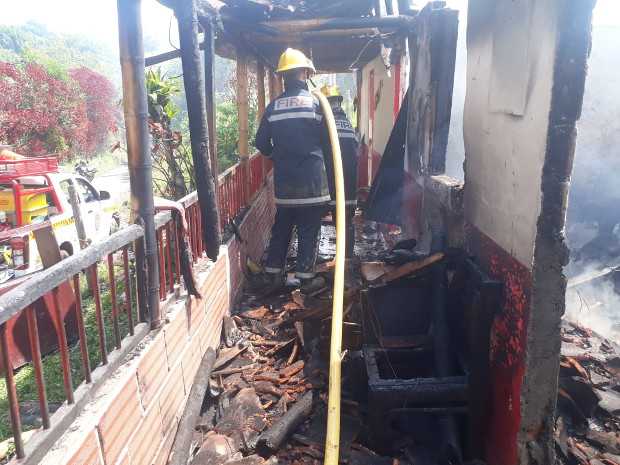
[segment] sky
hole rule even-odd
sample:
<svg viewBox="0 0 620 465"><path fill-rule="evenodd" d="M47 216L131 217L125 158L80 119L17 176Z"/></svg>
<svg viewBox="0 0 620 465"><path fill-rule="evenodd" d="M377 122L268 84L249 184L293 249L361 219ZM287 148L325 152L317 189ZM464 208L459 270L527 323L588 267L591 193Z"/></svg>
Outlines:
<svg viewBox="0 0 620 465"><path fill-rule="evenodd" d="M0 17L0 24L20 24L30 20L46 25L50 31L86 34L92 38L109 44L117 42L117 29L116 0L20 0L10 2L10 6L4 5ZM157 47L149 52L163 52L171 48L168 42L169 30L172 23L171 37L174 44L178 42L174 19L170 10L162 6L155 0L142 0L144 36L148 44ZM598 0L594 17L594 25L615 25L620 27L620 0ZM466 0L448 0L448 5L459 9L466 5Z"/></svg>
<svg viewBox="0 0 620 465"><path fill-rule="evenodd" d="M110 44L116 44L118 40L117 31L117 9L116 0L20 0L11 2L10 6L4 6L0 15L0 24L21 24L28 21L33 21L43 24L51 31L81 34L85 34L96 40ZM170 25L177 25L171 10L163 6L154 0L142 0L142 6L143 26L145 41L150 44L156 44L161 48L150 52L162 52L171 49L168 40ZM172 31L173 43L178 43L176 27Z"/></svg>

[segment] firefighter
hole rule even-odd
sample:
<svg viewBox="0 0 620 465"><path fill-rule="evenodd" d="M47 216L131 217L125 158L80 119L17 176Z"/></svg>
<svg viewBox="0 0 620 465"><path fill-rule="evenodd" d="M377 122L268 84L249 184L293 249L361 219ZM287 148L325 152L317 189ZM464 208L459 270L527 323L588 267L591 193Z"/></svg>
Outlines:
<svg viewBox="0 0 620 465"><path fill-rule="evenodd" d="M346 258L354 258L355 228L353 222L357 204L357 186L358 152L359 146L355 130L349 120L342 107L343 98L337 86L330 86L326 85L321 88L321 92L325 95L330 103L338 132L343 168L345 187L346 211L346 248L345 252ZM333 164L331 152L325 155L328 180L331 196L330 204L332 211L332 217L335 221L335 183L333 173Z"/></svg>
<svg viewBox="0 0 620 465"><path fill-rule="evenodd" d="M269 157L273 161L276 213L260 288L266 293L272 292L282 287L285 281L285 263L293 231L296 227L298 241L296 277L300 279L302 292L309 293L319 289L325 285L325 281L315 274L322 218L327 210L330 197L324 161L324 152L329 143L328 135L318 100L310 92L306 81L315 70L313 63L301 51L289 48L280 57L277 72L284 80L284 93L272 101L266 109L257 132L255 145L263 155Z"/></svg>

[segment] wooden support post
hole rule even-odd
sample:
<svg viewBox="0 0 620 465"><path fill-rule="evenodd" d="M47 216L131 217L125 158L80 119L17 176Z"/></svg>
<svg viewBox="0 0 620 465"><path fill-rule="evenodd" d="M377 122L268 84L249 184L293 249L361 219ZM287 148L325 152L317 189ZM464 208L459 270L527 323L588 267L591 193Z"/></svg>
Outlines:
<svg viewBox="0 0 620 465"><path fill-rule="evenodd" d="M206 107L209 136L209 143L211 170L214 181L217 187L217 179L219 172L219 165L217 155L217 139L216 114L214 73L215 59L215 35L213 22L209 21L205 26L204 37L204 56L205 78L205 87Z"/></svg>
<svg viewBox="0 0 620 465"><path fill-rule="evenodd" d="M257 66L257 92L258 108L257 119L259 123L265 110L266 104L265 79L265 66L260 62Z"/></svg>
<svg viewBox="0 0 620 465"><path fill-rule="evenodd" d="M137 222L143 226L145 247L136 249L136 269L139 289L146 289L146 295L139 291L141 311L148 310L153 328L159 327L161 323L158 292L159 286L159 279L156 236L155 232L152 163L150 151L150 136L147 123L148 116L145 77L145 68L141 16L141 0L117 0L119 31L119 44L123 89L123 102L126 131L132 213Z"/></svg>
<svg viewBox="0 0 620 465"><path fill-rule="evenodd" d="M239 49L237 52L237 94L238 126L239 133L238 142L238 150L242 165L241 167L243 175L243 200L245 206L249 203L250 186L249 165L248 161L249 157L249 123L248 94L248 62L247 57Z"/></svg>
<svg viewBox="0 0 620 465"><path fill-rule="evenodd" d="M257 120L259 125L265 110L266 106L265 76L265 67L260 61L257 65L257 93L258 105ZM265 160L262 156L261 165L261 179L264 180L266 179L266 173Z"/></svg>
<svg viewBox="0 0 620 465"><path fill-rule="evenodd" d="M175 13L178 19L179 34L184 82L188 113L192 153L197 191L201 213L201 230L207 256L213 260L217 260L221 242L219 214L217 205L214 180L209 161L209 142L207 122L205 88L204 75L198 40L198 22L195 0L188 0L176 3Z"/></svg>
<svg viewBox="0 0 620 465"><path fill-rule="evenodd" d="M276 80L276 76L274 72L270 70L268 73L268 78L269 96L269 100L272 101L277 97Z"/></svg>

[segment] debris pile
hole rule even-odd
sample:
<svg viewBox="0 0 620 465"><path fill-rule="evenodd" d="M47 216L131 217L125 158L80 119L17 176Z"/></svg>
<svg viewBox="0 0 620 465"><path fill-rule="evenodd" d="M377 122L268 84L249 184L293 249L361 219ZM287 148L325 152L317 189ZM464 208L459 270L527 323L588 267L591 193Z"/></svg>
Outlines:
<svg viewBox="0 0 620 465"><path fill-rule="evenodd" d="M260 296L246 294L234 313L223 321L221 348L213 365L200 414L196 423L189 462L193 465L261 465L267 463L317 464L323 460L327 414L328 366L332 301L332 290L329 286L309 295L283 290L280 295ZM362 276L358 265L348 261L345 288L343 342L344 358L340 453L341 459L352 465L379 463L391 464L395 461L407 461L405 457L383 456L369 448L369 432L364 417L368 413L362 398L367 392L366 378L362 362L353 354L361 353L362 335L360 312L360 290L362 286ZM324 227L321 254L323 261L316 270L325 276L328 283L333 282L333 228ZM357 245L357 251L376 250L376 239L360 239Z"/></svg>
<svg viewBox="0 0 620 465"><path fill-rule="evenodd" d="M341 462L350 465L438 464L447 462L438 457L454 456L453 463L461 463L461 430L466 429L475 401L466 394L475 369L457 359L443 376L438 367L437 355L449 346L457 347L458 341L447 344L448 333L439 338L441 307L436 304L442 268L451 258L442 254L419 256L413 251L415 242L402 241L388 249L379 250L368 246L375 239L363 235L357 251L368 249L373 261L349 262L345 287L340 452ZM283 290L280 295L260 296L246 294L234 313L223 321L221 347L210 363L192 421L190 454L179 463L197 465L223 465L318 464L323 461L327 415L328 362L332 300L332 290L327 287L309 295ZM618 347L584 328L565 321L562 333L563 341L555 437L558 465L620 465L620 360ZM328 250L319 269L331 284L334 264ZM329 234L324 234L323 253L333 245ZM475 345L470 350L488 351L488 347ZM470 458L477 451L464 450L463 455ZM494 284L483 280L489 293ZM402 311L402 302L407 302L407 312ZM442 322L447 329L455 322ZM457 289L455 277L450 288Z"/></svg>
<svg viewBox="0 0 620 465"><path fill-rule="evenodd" d="M560 464L573 465L620 465L620 359L617 345L574 323L564 322L562 330L563 343L561 360L555 435L556 455Z"/></svg>
<svg viewBox="0 0 620 465"><path fill-rule="evenodd" d="M223 325L222 346L214 364L208 391L196 429L192 465L257 465L276 460L280 463L313 463L323 457L323 451L328 367L319 343L321 338L316 338L329 317L332 301L319 294L330 294L326 289L314 296L303 296L297 292L260 300L255 297L247 297L241 305L241 311L231 317L226 317ZM344 404L355 407L344 414L343 440L348 441L350 448L363 455L368 453L364 447L356 442L361 423L356 402L345 397ZM349 309L353 305L352 298L354 292L349 290ZM353 425L353 430L347 432L347 424Z"/></svg>

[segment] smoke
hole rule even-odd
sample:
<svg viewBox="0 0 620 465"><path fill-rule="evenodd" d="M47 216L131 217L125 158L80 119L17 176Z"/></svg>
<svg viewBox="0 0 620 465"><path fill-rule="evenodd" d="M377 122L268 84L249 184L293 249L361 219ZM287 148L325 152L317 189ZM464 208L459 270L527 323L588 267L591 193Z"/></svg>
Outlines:
<svg viewBox="0 0 620 465"><path fill-rule="evenodd" d="M570 286L579 279L604 273L607 269L592 265L583 268L581 273L569 280L569 287L566 292L566 308L565 319L574 322L591 329L602 336L620 343L620 295L616 292L613 279L613 272L606 277L583 284ZM575 267L575 263L570 264Z"/></svg>
<svg viewBox="0 0 620 465"><path fill-rule="evenodd" d="M600 25L594 24L592 36L592 47L588 69L582 114L578 125L577 142L570 189L566 231L572 259L566 271L571 281L596 273L605 268L620 264L620 241L618 237L618 225L620 221L620 183L617 176L620 171L620 120L618 112L620 105L620 73L615 67L609 66L609 60L620 42L620 26ZM568 289L566 295L566 318L590 328L604 336L620 342L620 295L615 291L612 274L606 279L602 279Z"/></svg>
<svg viewBox="0 0 620 465"><path fill-rule="evenodd" d="M568 218L568 228L577 223L597 223L600 231L601 223L605 223L608 230L620 221L620 184L617 179L620 168L620 120L618 110L620 106L620 73L617 68L609 65L609 59L617 53L620 40L620 26L594 26L593 31L591 55L589 61L582 115L578 124L577 143L571 183Z"/></svg>

